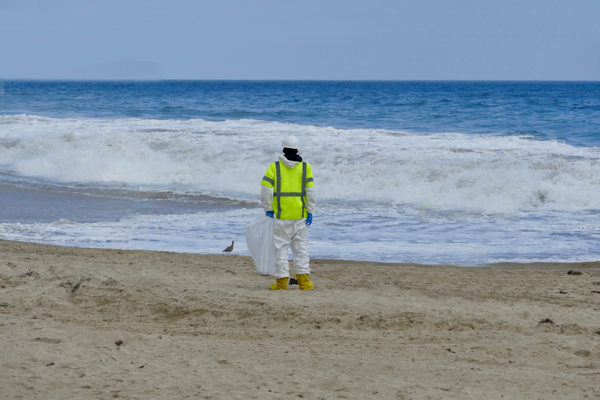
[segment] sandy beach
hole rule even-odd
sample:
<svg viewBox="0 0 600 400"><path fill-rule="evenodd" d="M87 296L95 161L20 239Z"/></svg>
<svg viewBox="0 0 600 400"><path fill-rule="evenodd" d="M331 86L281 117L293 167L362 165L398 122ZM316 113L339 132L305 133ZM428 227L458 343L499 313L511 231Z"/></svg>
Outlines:
<svg viewBox="0 0 600 400"><path fill-rule="evenodd" d="M209 255L72 248L0 241L0 378L2 399L295 399L600 399L600 263L499 265L478 268L320 260L312 260L314 292L302 292L293 284L288 291L267 291L271 278L258 275L250 258L234 255Z"/></svg>

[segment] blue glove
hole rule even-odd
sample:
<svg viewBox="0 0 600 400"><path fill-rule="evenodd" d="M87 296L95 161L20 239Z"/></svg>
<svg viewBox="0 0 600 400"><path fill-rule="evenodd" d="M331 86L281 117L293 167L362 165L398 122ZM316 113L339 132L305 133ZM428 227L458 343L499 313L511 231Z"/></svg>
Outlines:
<svg viewBox="0 0 600 400"><path fill-rule="evenodd" d="M266 216L270 218L274 218L274 211L266 211Z"/></svg>
<svg viewBox="0 0 600 400"><path fill-rule="evenodd" d="M308 213L308 215L306 219L306 225L309 226L312 224L313 219L313 215L310 213Z"/></svg>

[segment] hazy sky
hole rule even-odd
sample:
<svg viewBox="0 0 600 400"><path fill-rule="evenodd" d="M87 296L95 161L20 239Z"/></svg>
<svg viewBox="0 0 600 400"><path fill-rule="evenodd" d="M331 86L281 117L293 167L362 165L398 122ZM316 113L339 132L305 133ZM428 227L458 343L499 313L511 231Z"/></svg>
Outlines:
<svg viewBox="0 0 600 400"><path fill-rule="evenodd" d="M220 0L0 0L0 79L24 78L47 79L386 79L529 80L600 80L600 0Z"/></svg>

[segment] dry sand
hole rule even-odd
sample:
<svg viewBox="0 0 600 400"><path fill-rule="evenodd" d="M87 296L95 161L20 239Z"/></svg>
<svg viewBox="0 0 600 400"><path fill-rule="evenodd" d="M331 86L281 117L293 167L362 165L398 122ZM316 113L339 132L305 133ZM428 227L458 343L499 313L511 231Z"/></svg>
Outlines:
<svg viewBox="0 0 600 400"><path fill-rule="evenodd" d="M267 291L271 278L258 275L248 257L68 248L0 241L0 398L9 399L373 399L600 399L600 263L572 264L501 265L479 268L314 260L312 278L317 289L305 293L293 285L289 291Z"/></svg>

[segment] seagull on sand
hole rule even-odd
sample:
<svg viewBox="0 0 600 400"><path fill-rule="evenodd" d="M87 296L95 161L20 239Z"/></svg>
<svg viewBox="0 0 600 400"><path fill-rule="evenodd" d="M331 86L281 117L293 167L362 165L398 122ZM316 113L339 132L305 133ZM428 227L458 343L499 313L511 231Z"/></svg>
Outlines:
<svg viewBox="0 0 600 400"><path fill-rule="evenodd" d="M229 253L233 250L234 246L234 241L232 241L232 244L223 250L223 252L228 253Z"/></svg>

